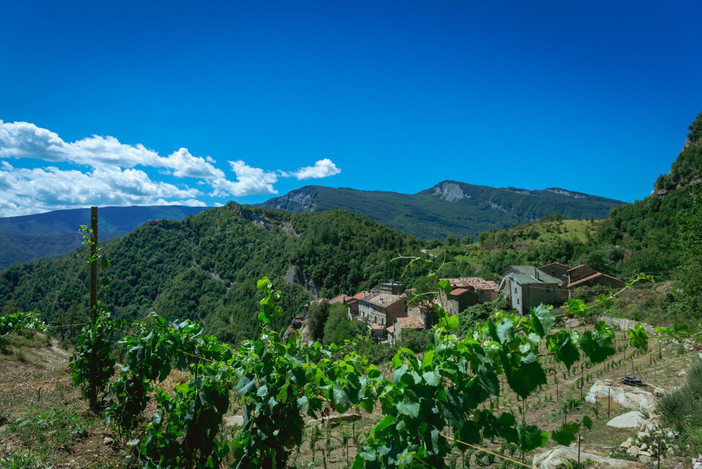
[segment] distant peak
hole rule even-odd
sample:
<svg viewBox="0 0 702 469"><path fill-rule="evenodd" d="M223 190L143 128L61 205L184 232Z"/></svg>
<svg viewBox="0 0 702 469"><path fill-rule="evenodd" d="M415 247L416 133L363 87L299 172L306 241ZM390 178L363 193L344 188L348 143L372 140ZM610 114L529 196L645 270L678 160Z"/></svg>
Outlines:
<svg viewBox="0 0 702 469"><path fill-rule="evenodd" d="M545 191L547 191L561 195L563 195L574 198L579 199L588 197L586 196L588 195L582 193L571 191L565 189L557 188L546 188Z"/></svg>
<svg viewBox="0 0 702 469"><path fill-rule="evenodd" d="M446 180L436 185L432 189L434 194L447 201L452 201L470 198L470 195L465 194L458 182Z"/></svg>

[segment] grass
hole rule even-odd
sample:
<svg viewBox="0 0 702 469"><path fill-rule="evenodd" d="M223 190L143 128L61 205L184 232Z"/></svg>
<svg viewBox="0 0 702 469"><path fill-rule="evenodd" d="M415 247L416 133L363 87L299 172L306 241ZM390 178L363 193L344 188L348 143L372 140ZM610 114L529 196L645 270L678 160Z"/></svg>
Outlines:
<svg viewBox="0 0 702 469"><path fill-rule="evenodd" d="M48 459L46 455L39 456L30 451L25 452L12 450L7 456L0 459L0 469L51 469L52 465L46 460Z"/></svg>

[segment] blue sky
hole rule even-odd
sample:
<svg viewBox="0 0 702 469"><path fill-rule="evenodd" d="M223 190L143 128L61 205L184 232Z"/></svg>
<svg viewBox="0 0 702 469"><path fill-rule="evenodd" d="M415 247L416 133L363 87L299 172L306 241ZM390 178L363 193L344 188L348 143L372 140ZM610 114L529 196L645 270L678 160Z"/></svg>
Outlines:
<svg viewBox="0 0 702 469"><path fill-rule="evenodd" d="M619 1L303 2L276 1L224 2L62 2L2 2L0 14L0 217L82 206L176 203L211 206L228 202L255 203L308 184L415 193L446 179L491 186L541 189L554 186L632 202L648 195L657 176L668 171L684 142L688 126L702 109L702 51L699 31L702 5L699 1Z"/></svg>

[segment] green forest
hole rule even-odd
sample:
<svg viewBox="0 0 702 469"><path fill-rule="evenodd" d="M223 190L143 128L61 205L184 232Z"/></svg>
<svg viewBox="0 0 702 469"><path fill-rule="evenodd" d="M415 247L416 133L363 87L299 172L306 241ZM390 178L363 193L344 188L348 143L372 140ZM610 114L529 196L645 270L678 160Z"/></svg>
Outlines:
<svg viewBox="0 0 702 469"><path fill-rule="evenodd" d="M689 128L688 141L668 174L658 177L653 194L641 201L612 208L608 220L570 220L557 213L510 229L485 231L476 239L449 234L443 241L424 241L365 217L342 210L330 210L314 213L297 213L239 205L232 202L223 207L207 210L179 221L151 221L125 237L104 243L103 256L110 264L102 273L110 281L104 300L118 318L130 319L141 318L153 310L167 319L184 318L201 321L207 330L225 341L236 343L256 335L256 279L267 275L282 292L281 304L287 313L286 321L304 312L304 305L314 297L330 298L340 293L352 294L384 282L399 281L410 287L423 285L429 265L416 262L411 269L397 256L414 256L443 265L441 276L478 276L499 281L501 272L510 265L560 262L572 265L585 264L603 272L626 280L641 272L676 282L649 310L694 323L699 307L702 255L700 193L702 173L702 113ZM48 322L75 323L87 313L87 248L80 248L72 255L51 261L16 264L0 272L0 302L3 312L36 311Z"/></svg>
<svg viewBox="0 0 702 469"><path fill-rule="evenodd" d="M380 281L399 280L404 268L403 262L392 260L399 255L418 254L423 243L414 237L386 227L372 220L340 210L313 214L296 214L229 203L224 207L208 210L180 221L156 221L145 224L127 236L104 244L102 256L110 262L101 274L109 280L105 301L118 318L130 319L141 318L153 310L169 319L184 318L201 321L207 329L224 341L238 342L256 335L256 280L265 275L269 276L283 293L281 303L288 315L287 320L303 312L303 306L312 298L311 294L331 297L339 293L371 288ZM76 322L87 314L87 293L88 289L87 248L80 248L75 254L56 260L12 265L0 273L0 301L4 313L31 310L39 312L45 321L67 323Z"/></svg>

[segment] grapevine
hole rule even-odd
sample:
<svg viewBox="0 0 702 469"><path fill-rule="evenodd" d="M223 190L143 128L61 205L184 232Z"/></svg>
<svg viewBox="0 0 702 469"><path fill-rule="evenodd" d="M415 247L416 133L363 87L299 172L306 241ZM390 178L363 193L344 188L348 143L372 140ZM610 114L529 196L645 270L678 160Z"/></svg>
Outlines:
<svg viewBox="0 0 702 469"><path fill-rule="evenodd" d="M421 355L402 347L392 359L392 379L387 379L376 367L352 350L360 345L352 343L342 348L305 344L296 333L284 341L274 324L284 314L278 304L279 296L265 277L257 284L263 295L259 317L262 323L261 337L233 349L202 333L202 327L191 321L169 322L153 313L137 326L138 332L120 340L127 352L118 377L110 387L110 403L106 417L137 444L146 467L220 467L228 458L234 467L285 467L293 450L302 444L306 418L318 419L330 409L341 413L355 407L380 416L358 448L352 467L443 467L456 445L476 445L485 440L499 439L513 451L517 447L523 455L547 443L549 437L561 445L575 440L582 428L591 426L590 418L565 423L550 435L525 421L526 399L547 382L545 364L563 364L570 374L575 364L584 359L596 365L616 353L613 329L602 321L582 334L565 330L553 331L557 319L550 307L541 305L525 316L498 312L494 322L477 323L463 340L454 334L459 321L437 305L439 324L435 327L433 341ZM71 364L74 379L89 399L97 399L98 392L111 376L110 348L103 338L114 327L108 312L103 311L84 329ZM223 417L230 409L230 394L236 392L244 410L243 426L228 445L219 433ZM519 398L520 422L512 411L496 413L493 400L506 398L508 389ZM189 379L168 393L159 385L175 368L189 373ZM649 337L640 325L627 332L628 344L638 350L647 350ZM148 399L155 399L157 409L141 427ZM687 332L679 327L659 328L660 335L680 336ZM589 308L580 301L571 301L569 311L581 315ZM12 324L16 329L20 316L0 318L0 325ZM77 379L91 372L93 381Z"/></svg>

